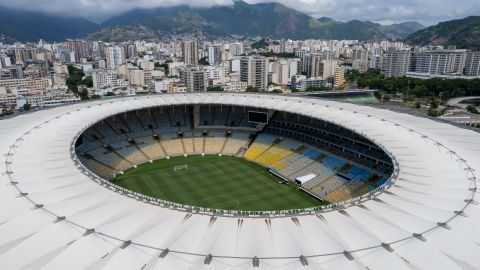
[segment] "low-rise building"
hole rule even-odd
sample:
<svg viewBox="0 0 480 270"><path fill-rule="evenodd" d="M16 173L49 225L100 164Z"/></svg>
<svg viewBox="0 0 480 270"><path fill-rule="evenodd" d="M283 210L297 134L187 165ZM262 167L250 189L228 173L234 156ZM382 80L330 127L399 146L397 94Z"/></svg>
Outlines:
<svg viewBox="0 0 480 270"><path fill-rule="evenodd" d="M248 83L244 82L228 82L220 86L224 89L225 92L245 92L248 86Z"/></svg>
<svg viewBox="0 0 480 270"><path fill-rule="evenodd" d="M23 79L12 79L0 80L0 87L5 86L3 87L10 88L25 88L37 90L45 90L51 87L52 86L52 82L51 78L47 77L42 77L44 78L31 79L27 78Z"/></svg>
<svg viewBox="0 0 480 270"><path fill-rule="evenodd" d="M321 77L313 77L306 79L302 79L295 84L295 89L299 91L304 91L311 87L317 88L319 87L323 87L327 85L327 81Z"/></svg>

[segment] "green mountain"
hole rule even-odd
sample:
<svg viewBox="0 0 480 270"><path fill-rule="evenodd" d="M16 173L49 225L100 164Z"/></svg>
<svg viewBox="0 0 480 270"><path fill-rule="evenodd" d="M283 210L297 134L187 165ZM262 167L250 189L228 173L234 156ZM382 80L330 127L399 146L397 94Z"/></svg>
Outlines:
<svg viewBox="0 0 480 270"><path fill-rule="evenodd" d="M66 18L58 16L45 14L36 12L22 11L6 8L0 6L0 41L10 42L19 41L25 42L30 41L38 41L40 38L48 41L60 41L69 38L80 38L99 29L99 25L81 18Z"/></svg>
<svg viewBox="0 0 480 270"><path fill-rule="evenodd" d="M477 50L480 50L480 16L472 16L462 19L443 22L416 32L407 37L407 41L413 44L420 45L427 45L427 44L448 46L449 45L454 45L458 48L465 48Z"/></svg>
<svg viewBox="0 0 480 270"><path fill-rule="evenodd" d="M326 18L317 19L278 3L267 3L251 4L241 1L235 1L232 6L215 6L208 8L195 8L185 5L166 8L148 9L136 9L114 17L102 23L101 27L107 29L129 25L144 26L157 36L169 34L192 34L208 36L236 35L245 36L270 36L276 38L304 39L308 38L377 40L389 38L394 39L402 39L414 32L424 27L417 23L406 23L384 26L376 23L354 20L346 22L341 22ZM103 36L97 32L92 38L111 40L117 38L111 35ZM111 31L103 30L110 34Z"/></svg>
<svg viewBox="0 0 480 270"><path fill-rule="evenodd" d="M392 39L401 39L424 27L417 23L404 23L385 26L373 22L353 20L346 22L342 22L327 18L317 19L278 3L269 3L249 4L240 0L235 0L231 6L216 6L205 8L196 8L184 5L151 9L135 9L113 17L99 25L81 18L67 18L35 12L19 11L0 7L0 41L36 41L43 39L50 41L62 41L68 38L86 37L92 40L121 41L139 39L156 39L169 35L179 35L192 34L199 38L235 35L252 37L259 36L278 38L305 39L309 38L332 39L382 40L387 38Z"/></svg>

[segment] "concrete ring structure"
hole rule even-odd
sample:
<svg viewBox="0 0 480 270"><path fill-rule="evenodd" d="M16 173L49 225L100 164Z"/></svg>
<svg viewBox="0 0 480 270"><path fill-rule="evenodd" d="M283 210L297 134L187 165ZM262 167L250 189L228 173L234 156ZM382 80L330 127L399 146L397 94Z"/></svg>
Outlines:
<svg viewBox="0 0 480 270"><path fill-rule="evenodd" d="M480 210L476 200L478 179L474 173L480 169L480 133L415 116L364 106L317 99L271 95L200 93L145 96L80 103L27 114L0 121L0 152L2 156L2 172L0 176L0 264L3 269L480 269ZM139 196L127 196L101 185L76 161L72 141L87 127L110 115L140 108L176 104L226 104L250 106L297 113L327 120L362 134L384 148L396 161L393 179L388 189L329 209L300 212L296 215L230 216L214 213L191 213L166 205L154 205Z"/></svg>

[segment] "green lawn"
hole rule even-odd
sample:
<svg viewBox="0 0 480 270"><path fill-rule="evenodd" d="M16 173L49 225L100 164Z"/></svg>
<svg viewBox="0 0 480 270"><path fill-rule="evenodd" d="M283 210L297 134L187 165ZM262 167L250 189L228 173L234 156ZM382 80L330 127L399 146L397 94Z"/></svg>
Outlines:
<svg viewBox="0 0 480 270"><path fill-rule="evenodd" d="M297 185L287 185L278 183L279 179L269 174L267 170L259 165L248 161L242 158L225 156L190 156L188 157L175 157L168 160L164 159L141 165L137 168L128 170L124 174L112 179L115 184L142 194L174 202L196 206L230 210L281 210L314 207L323 203L298 190ZM174 171L174 166L188 164L188 170Z"/></svg>

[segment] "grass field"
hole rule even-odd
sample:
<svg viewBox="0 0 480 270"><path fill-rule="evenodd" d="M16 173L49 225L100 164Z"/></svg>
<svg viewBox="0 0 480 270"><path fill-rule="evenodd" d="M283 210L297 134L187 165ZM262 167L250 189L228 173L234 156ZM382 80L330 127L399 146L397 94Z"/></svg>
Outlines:
<svg viewBox="0 0 480 270"><path fill-rule="evenodd" d="M281 210L311 207L321 205L321 202L298 190L297 186L278 183L279 179L269 174L267 170L259 165L237 157L221 156L190 156L188 157L175 157L168 160L164 159L141 165L137 168L128 170L124 174L112 179L115 184L142 194L174 202L196 206L230 210ZM174 166L187 164L189 169L174 171Z"/></svg>

